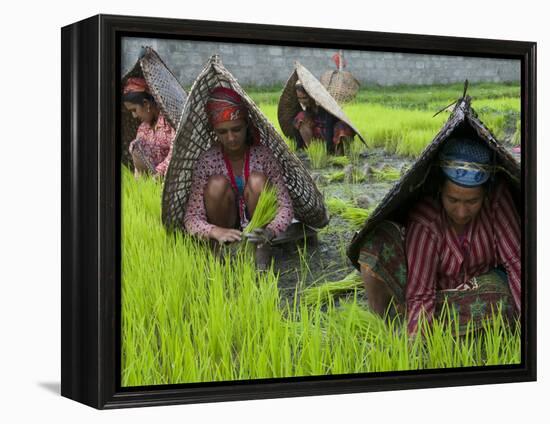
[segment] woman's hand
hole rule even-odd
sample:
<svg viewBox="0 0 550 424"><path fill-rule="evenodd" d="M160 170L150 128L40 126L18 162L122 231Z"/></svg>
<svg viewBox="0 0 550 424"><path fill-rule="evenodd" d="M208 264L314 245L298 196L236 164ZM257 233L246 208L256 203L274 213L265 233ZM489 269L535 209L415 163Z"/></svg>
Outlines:
<svg viewBox="0 0 550 424"><path fill-rule="evenodd" d="M241 240L241 231L235 229L231 229L214 226L209 234L209 238L217 240L221 244L228 242L233 242Z"/></svg>

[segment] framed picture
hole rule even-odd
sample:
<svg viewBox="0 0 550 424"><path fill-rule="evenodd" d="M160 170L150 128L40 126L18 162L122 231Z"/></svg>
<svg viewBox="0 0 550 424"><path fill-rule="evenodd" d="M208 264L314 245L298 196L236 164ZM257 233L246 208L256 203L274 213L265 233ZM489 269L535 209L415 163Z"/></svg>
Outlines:
<svg viewBox="0 0 550 424"><path fill-rule="evenodd" d="M62 395L98 409L526 381L536 380L536 43L198 21L99 15L62 28Z"/></svg>

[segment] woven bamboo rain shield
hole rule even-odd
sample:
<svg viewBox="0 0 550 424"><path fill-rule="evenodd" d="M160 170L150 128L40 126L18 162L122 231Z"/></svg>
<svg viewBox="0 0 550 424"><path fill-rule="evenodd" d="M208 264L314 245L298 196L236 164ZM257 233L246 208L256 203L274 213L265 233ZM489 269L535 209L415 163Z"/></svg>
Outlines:
<svg viewBox="0 0 550 424"><path fill-rule="evenodd" d="M354 99L360 87L359 81L355 78L351 72L344 70L345 64L343 57L342 52L339 52L339 67L335 70L326 71L321 77L320 80L321 83L338 103L341 104L348 102Z"/></svg>
<svg viewBox="0 0 550 424"><path fill-rule="evenodd" d="M156 52L150 47L144 47L140 53L140 57L132 69L123 77L121 86L124 87L128 78L133 77L144 78L150 90L152 95L164 116L173 128L177 129L179 121L187 95L185 91L174 75L169 69ZM135 138L137 129L141 123L138 119L132 117L132 114L122 105L121 117L122 137L122 159L123 163L132 166L132 159L128 149L129 143Z"/></svg>
<svg viewBox="0 0 550 424"><path fill-rule="evenodd" d="M313 75L313 74L298 62L295 62L295 69L289 78L284 88L279 101L278 108L278 118L280 126L286 137L294 137L294 132L293 121L296 114L302 110L296 95L295 85L298 80L302 83L304 88L307 93L314 101L328 112L351 127L362 141L365 141L357 129L352 123L340 106L327 90Z"/></svg>
<svg viewBox="0 0 550 424"><path fill-rule="evenodd" d="M478 118L476 113L471 107L471 99L468 95L458 100L447 122L429 145L425 149L417 160L401 179L397 182L383 199L365 224L361 231L356 234L348 248L347 255L355 266L359 268L358 259L360 249L367 234L382 221L388 219L405 224L406 214L412 205L421 196L423 186L438 156L440 149L447 140L456 135L466 135L486 143L495 156L495 161L498 168L498 173L506 178L520 215L522 210L520 202L521 197L520 188L521 177L519 163L495 138L490 131Z"/></svg>
<svg viewBox="0 0 550 424"><path fill-rule="evenodd" d="M328 215L323 198L304 165L288 148L285 142L265 116L241 87L237 81L223 65L218 56L213 55L193 84L184 108L174 144L173 155L164 182L162 202L162 219L165 226L184 230L183 221L192 179L192 172L195 162L201 153L209 149L218 140L209 123L205 110L205 105L212 89L219 86L231 88L241 95L247 105L249 113L249 121L253 123L259 131L261 143L269 148L282 169L284 181L291 197L296 219L312 227L320 228L328 224Z"/></svg>

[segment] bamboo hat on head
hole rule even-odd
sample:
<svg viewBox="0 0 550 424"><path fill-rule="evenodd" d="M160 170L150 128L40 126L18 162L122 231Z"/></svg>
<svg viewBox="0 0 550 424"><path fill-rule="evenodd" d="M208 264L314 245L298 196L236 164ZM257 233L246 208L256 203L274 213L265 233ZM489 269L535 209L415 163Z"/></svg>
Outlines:
<svg viewBox="0 0 550 424"><path fill-rule="evenodd" d="M467 83L463 96L456 103L448 120L432 141L401 179L393 186L371 215L361 230L356 234L348 247L347 254L354 265L359 268L358 259L360 250L368 233L384 220L391 220L405 225L408 211L423 193L424 185L429 182L432 168L442 167L445 174L466 185L471 186L485 180L490 172L498 172L507 182L518 210L520 210L520 164L501 144L478 118L476 113L471 107L471 98L466 95ZM445 172L445 164L449 170ZM470 140L466 144L463 140ZM468 168L464 165L468 161ZM472 167L473 162L478 164ZM456 173L457 168L462 170Z"/></svg>
<svg viewBox="0 0 550 424"><path fill-rule="evenodd" d="M296 91L296 83L299 81L307 95L329 113L338 119L344 122L351 127L360 139L364 142L364 139L357 129L346 115L340 106L323 85L302 65L296 61L294 70L287 82L280 97L278 107L278 118L280 126L286 137L293 137L294 133L293 121L296 114L302 110L297 98Z"/></svg>
<svg viewBox="0 0 550 424"><path fill-rule="evenodd" d="M328 214L322 196L304 165L289 149L285 142L266 117L242 88L234 77L223 65L219 57L215 54L209 60L193 84L182 114L174 143L172 158L165 177L162 200L162 219L165 226L185 231L183 221L191 185L193 166L200 155L218 141L210 123L211 116L205 107L213 91L219 87L229 88L240 96L246 105L248 122L254 125L258 142L269 148L283 173L283 179L291 198L296 219L312 227L320 228L328 224Z"/></svg>
<svg viewBox="0 0 550 424"><path fill-rule="evenodd" d="M143 47L137 61L131 70L123 76L121 83L123 92L133 91L142 91L151 94L162 113L174 130L178 127L180 118L187 95L185 91L177 79L160 57L151 47ZM131 113L122 105L121 117L122 133L122 159L124 163L131 166L132 160L128 151L128 146L135 136L140 123L137 119L133 118Z"/></svg>

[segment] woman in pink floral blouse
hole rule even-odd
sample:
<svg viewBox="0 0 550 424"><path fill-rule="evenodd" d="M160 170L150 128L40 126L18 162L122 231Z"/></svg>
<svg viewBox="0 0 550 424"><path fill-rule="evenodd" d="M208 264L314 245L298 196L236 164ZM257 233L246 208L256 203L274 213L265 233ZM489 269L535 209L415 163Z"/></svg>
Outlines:
<svg viewBox="0 0 550 424"><path fill-rule="evenodd" d="M256 231L250 238L257 242L270 240L285 230L291 222L293 215L292 203L287 189L284 183L281 170L270 150L260 143L258 132L248 117L248 109L241 96L232 89L219 87L212 91L206 105L206 112L210 123L219 141L197 159L194 166L191 189L184 219L185 228L189 233L205 238L214 239L221 243L239 241L242 235L241 231L253 214L261 192L267 182L278 189L278 212L272 222L263 229Z"/></svg>
<svg viewBox="0 0 550 424"><path fill-rule="evenodd" d="M123 99L124 106L131 112L134 118L140 119L141 123L138 128L136 136L128 147L133 159L136 177L142 173L147 172L155 176L164 176L171 158L175 131L164 117L150 92L146 82L143 78L129 78L124 88Z"/></svg>

